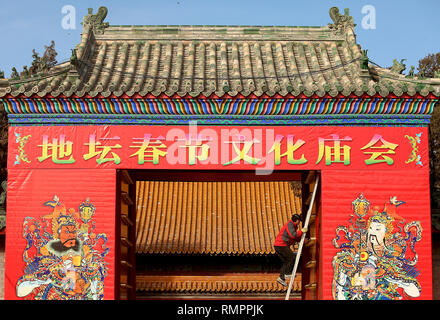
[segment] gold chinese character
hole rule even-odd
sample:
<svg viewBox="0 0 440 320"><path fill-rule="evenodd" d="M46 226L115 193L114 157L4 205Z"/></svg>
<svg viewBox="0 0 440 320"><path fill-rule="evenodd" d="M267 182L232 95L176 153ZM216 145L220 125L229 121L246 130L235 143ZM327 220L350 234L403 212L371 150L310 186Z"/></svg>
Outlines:
<svg viewBox="0 0 440 320"><path fill-rule="evenodd" d="M332 138L328 139L319 138L319 152L318 159L316 163L317 165L321 161L325 154L325 164L329 165L332 163L344 163L344 165L350 165L350 153L351 147L347 145L341 146L341 142L346 141L352 141L351 137L347 136L343 139L339 139L339 135L335 134L331 134ZM325 142L332 142L333 146L326 145Z"/></svg>
<svg viewBox="0 0 440 320"><path fill-rule="evenodd" d="M89 150L87 154L83 155L84 160L88 160L94 157L97 157L96 162L100 164L112 161L116 164L118 164L121 162L120 158L117 153L110 151L113 149L120 149L122 145L118 144L111 146L105 145L103 146L101 142L96 140L96 136L93 134L89 136L89 143L84 143L89 146ZM101 138L100 140L116 140L120 137L115 137L108 139ZM111 153L112 157L107 158L107 154Z"/></svg>
<svg viewBox="0 0 440 320"><path fill-rule="evenodd" d="M132 148L136 148L140 149L130 156L131 157L138 156L138 164L143 164L146 162L151 162L154 164L159 164L159 157L166 156L167 152L160 149L167 149L167 146L161 142L162 138L160 137L152 139L150 134L145 134L143 138L133 138L135 145L129 147ZM135 141L139 139L141 141Z"/></svg>
<svg viewBox="0 0 440 320"><path fill-rule="evenodd" d="M196 162L196 160L203 161L207 160L209 156L209 145L202 143L209 140L205 139L204 139L200 136L195 139L191 139L191 137L187 137L183 146L179 146L179 147L184 148L188 148L188 153L189 165L194 165ZM199 155L198 151L200 151Z"/></svg>
<svg viewBox="0 0 440 320"><path fill-rule="evenodd" d="M241 140L237 141L229 141L226 143L232 143L234 151L235 151L236 155L236 157L230 161L222 165L225 165L223 166L229 165L233 163L239 162L241 160L245 161L251 164L256 164L262 159L255 158L248 155L249 152L253 145L255 141L254 140L250 141L244 141ZM243 148L241 150L238 145L239 144L243 144Z"/></svg>
<svg viewBox="0 0 440 320"><path fill-rule="evenodd" d="M274 160L275 165L279 165L281 162L281 157L287 157L288 164L303 164L307 162L303 153L299 159L294 159L294 152L306 142L300 139L298 139L294 144L294 135L287 135L287 150L285 153L281 153L281 143L284 138L284 135L277 135L274 143L268 153L274 152L275 158L275 162Z"/></svg>
<svg viewBox="0 0 440 320"><path fill-rule="evenodd" d="M391 143L383 139L381 135L375 134L368 144L361 148L361 150L371 149L373 151L364 151L364 154L369 154L371 155L369 159L365 160L365 163L368 165L379 163L387 163L388 165L392 165L394 160L390 157L386 155L391 155L395 154L395 150L398 146L398 144ZM376 146L376 145L380 141L382 145Z"/></svg>
<svg viewBox="0 0 440 320"><path fill-rule="evenodd" d="M65 135L60 135L59 140L57 138L53 138L51 143L48 142L48 136L43 134L43 143L38 146L42 148L42 153L40 157L38 157L38 161L41 162L51 158L52 162L58 164L70 164L76 162L72 155L72 148L73 142L65 140Z"/></svg>

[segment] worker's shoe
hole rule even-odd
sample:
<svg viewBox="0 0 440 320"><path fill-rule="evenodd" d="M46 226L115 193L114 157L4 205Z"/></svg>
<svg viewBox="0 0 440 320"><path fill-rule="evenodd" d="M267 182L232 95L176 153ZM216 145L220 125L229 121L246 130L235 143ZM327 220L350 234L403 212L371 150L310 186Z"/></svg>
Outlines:
<svg viewBox="0 0 440 320"><path fill-rule="evenodd" d="M287 283L284 281L286 280L284 280L279 277L278 276L277 282L281 284L283 286L287 286Z"/></svg>

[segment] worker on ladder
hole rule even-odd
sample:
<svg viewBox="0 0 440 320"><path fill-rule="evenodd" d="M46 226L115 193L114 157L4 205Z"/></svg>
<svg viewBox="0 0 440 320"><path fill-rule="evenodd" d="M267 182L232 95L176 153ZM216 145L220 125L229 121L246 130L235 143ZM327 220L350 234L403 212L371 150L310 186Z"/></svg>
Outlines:
<svg viewBox="0 0 440 320"><path fill-rule="evenodd" d="M301 240L302 234L307 232L307 226L300 229L299 225L301 221L301 216L298 214L293 214L288 222L284 224L277 236L274 243L274 248L277 254L280 258L282 262L281 270L277 282L284 286L287 286L287 283L285 282L285 278L291 276L292 270L295 260L295 255L289 246L292 246L294 242L298 242Z"/></svg>

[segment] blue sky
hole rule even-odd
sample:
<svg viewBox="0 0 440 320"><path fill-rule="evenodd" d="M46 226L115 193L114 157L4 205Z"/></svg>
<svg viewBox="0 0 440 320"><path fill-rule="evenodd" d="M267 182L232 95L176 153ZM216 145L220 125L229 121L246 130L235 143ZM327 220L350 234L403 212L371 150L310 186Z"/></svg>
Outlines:
<svg viewBox="0 0 440 320"><path fill-rule="evenodd" d="M69 60L71 49L79 43L82 27L81 22L88 8L94 8L94 14L101 5L105 5L109 10L106 21L113 25L260 25L323 26L331 22L328 11L331 6L338 6L342 13L344 8L349 8L356 24L357 41L368 53L371 60L383 67L391 67L393 59L406 59L407 68L406 73L411 65L418 66L418 60L430 53L440 52L440 0L276 0L225 0L221 1L207 0L111 0L105 1L45 0L0 0L0 31L3 36L0 53L0 68L8 78L14 65L20 73L24 65L31 65L33 48L42 55L45 46L55 39L58 62ZM76 30L64 29L61 22L66 15L62 13L62 9L66 4L75 7L75 18ZM361 25L368 13L361 11L367 5L373 6L375 11L375 29L366 29Z"/></svg>

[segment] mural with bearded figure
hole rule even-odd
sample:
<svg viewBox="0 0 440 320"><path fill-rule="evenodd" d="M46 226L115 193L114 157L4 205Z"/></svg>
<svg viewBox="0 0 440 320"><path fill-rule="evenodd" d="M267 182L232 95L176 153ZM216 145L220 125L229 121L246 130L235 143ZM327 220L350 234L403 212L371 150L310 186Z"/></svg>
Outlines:
<svg viewBox="0 0 440 320"><path fill-rule="evenodd" d="M405 203L392 196L382 209L378 206L373 206L362 194L352 202L352 214L350 220L351 225L337 227L336 236L333 240L333 245L340 250L333 258L333 274L332 293L334 299L343 300L398 300L416 298L420 296L422 287L417 279L419 272L416 267L418 260L418 256L415 250L415 244L421 240L422 229L419 221L405 222L404 218L397 214L397 208Z"/></svg>

